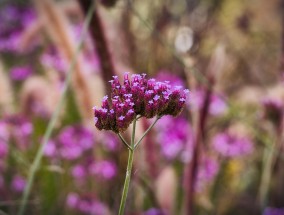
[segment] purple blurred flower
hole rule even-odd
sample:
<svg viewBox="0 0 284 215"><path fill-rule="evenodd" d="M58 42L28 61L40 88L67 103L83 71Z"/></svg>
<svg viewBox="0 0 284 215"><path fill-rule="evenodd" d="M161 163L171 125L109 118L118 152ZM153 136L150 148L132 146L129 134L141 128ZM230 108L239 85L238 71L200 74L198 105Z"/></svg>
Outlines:
<svg viewBox="0 0 284 215"><path fill-rule="evenodd" d="M99 177L106 180L109 180L115 177L117 173L117 169L116 164L110 161L105 160L103 161L97 161L92 163L89 167L89 171L91 174Z"/></svg>
<svg viewBox="0 0 284 215"><path fill-rule="evenodd" d="M68 207L73 209L76 208L80 198L78 194L74 193L70 193L67 195L66 202L66 203Z"/></svg>
<svg viewBox="0 0 284 215"><path fill-rule="evenodd" d="M56 156L57 154L57 150L55 142L53 140L49 140L44 149L44 154L46 157L50 157L51 158Z"/></svg>
<svg viewBox="0 0 284 215"><path fill-rule="evenodd" d="M92 197L88 196L79 196L79 195L75 193L72 193L68 194L66 202L67 206L71 209L74 209L84 214L93 215L100 215L107 214L108 209L107 209L106 205Z"/></svg>
<svg viewBox="0 0 284 215"><path fill-rule="evenodd" d="M284 208L276 208L268 207L264 210L263 215L284 215Z"/></svg>
<svg viewBox="0 0 284 215"><path fill-rule="evenodd" d="M86 174L86 169L84 165L78 164L79 165L75 165L72 169L72 176L77 179L80 180L84 179L87 173Z"/></svg>
<svg viewBox="0 0 284 215"><path fill-rule="evenodd" d="M227 105L223 99L218 95L216 94L212 94L210 98L210 102L209 113L213 115L214 116L220 115L225 113L227 109ZM195 90L191 92L189 106L195 110L199 110L202 108L205 98L205 91L200 89L199 90Z"/></svg>
<svg viewBox="0 0 284 215"><path fill-rule="evenodd" d="M65 159L69 160L73 160L78 158L86 151L90 150L94 145L94 137L91 131L88 129L82 126L77 125L79 126L69 126L67 127L59 134L58 139L58 145L60 156Z"/></svg>
<svg viewBox="0 0 284 215"><path fill-rule="evenodd" d="M11 185L12 190L16 191L17 192L22 192L25 188L26 184L26 180L21 176L18 175L14 176L12 180Z"/></svg>
<svg viewBox="0 0 284 215"><path fill-rule="evenodd" d="M31 142L31 137L33 130L33 126L31 122L26 118L24 116L18 115L14 115L7 117L5 120L7 124L10 128L11 134L10 132L12 138L14 139L17 145L21 150L25 150L30 146Z"/></svg>
<svg viewBox="0 0 284 215"><path fill-rule="evenodd" d="M112 91L111 96L112 96L110 104L107 96L104 97L102 103L102 107L98 109L99 108L94 107L95 125L100 130L104 129L107 130L111 130L117 133L125 131L138 114L147 118L152 118L156 116L160 117L164 115L171 115L176 116L183 110L185 103L188 90L181 90L182 87L177 86L172 88L167 82L158 82L154 79L147 80L145 74L141 75L133 74L130 81L128 77L128 73L125 73L123 85L120 84L117 76L112 77L115 78L110 81Z"/></svg>
<svg viewBox="0 0 284 215"><path fill-rule="evenodd" d="M161 119L159 124L157 124L156 129L158 133L157 136L157 140L161 147L162 154L168 159L170 160L175 159L178 155L184 156L181 154L185 149L186 144L193 144L193 134L192 129L189 122L184 118L182 117L173 118L173 117L166 116Z"/></svg>
<svg viewBox="0 0 284 215"><path fill-rule="evenodd" d="M154 208L150 208L152 209L149 209L142 214L144 215L166 215L162 210Z"/></svg>
<svg viewBox="0 0 284 215"><path fill-rule="evenodd" d="M207 184L213 180L217 174L219 170L219 164L216 159L215 159L211 157L203 157L203 158L199 167L197 177L196 183L196 187L195 187L198 191L202 191L206 185Z"/></svg>
<svg viewBox="0 0 284 215"><path fill-rule="evenodd" d="M103 137L101 141L102 145L108 150L111 151L115 151L117 150L119 145L119 141L117 137L117 136L112 133L108 132L104 132L103 135Z"/></svg>
<svg viewBox="0 0 284 215"><path fill-rule="evenodd" d="M11 52L22 53L23 50L21 50L21 44L22 36L25 30L34 22L35 18L35 14L32 8L26 7L22 7L15 5L10 4L5 6L0 9L0 18L1 22L0 29L0 52ZM29 51L34 47L29 47L29 50L25 50L25 51Z"/></svg>
<svg viewBox="0 0 284 215"><path fill-rule="evenodd" d="M41 57L41 63L46 66L54 69L58 71L59 72L64 73L67 71L68 67L68 63L60 54L55 47L50 47Z"/></svg>
<svg viewBox="0 0 284 215"><path fill-rule="evenodd" d="M230 134L226 132L224 132L216 135L213 139L213 148L218 152L225 157L237 157L247 155L253 152L253 144L250 139L249 139L245 137L239 137L235 135Z"/></svg>
<svg viewBox="0 0 284 215"><path fill-rule="evenodd" d="M24 80L28 77L33 73L31 68L27 66L20 66L16 67L13 67L10 71L10 76L12 80L16 81L20 81Z"/></svg>

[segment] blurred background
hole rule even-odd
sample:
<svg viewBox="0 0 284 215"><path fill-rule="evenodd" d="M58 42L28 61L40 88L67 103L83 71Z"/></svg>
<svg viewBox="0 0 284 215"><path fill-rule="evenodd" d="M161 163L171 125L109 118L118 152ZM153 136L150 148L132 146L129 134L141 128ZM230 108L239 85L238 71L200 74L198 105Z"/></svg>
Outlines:
<svg viewBox="0 0 284 215"><path fill-rule="evenodd" d="M8 215L18 214L24 190L30 178L29 171L42 144L46 142L41 160L26 206L25 214L61 214L80 214L101 215L116 214L118 210L127 162L127 150L113 132L99 131L94 126L92 109L94 105L100 106L103 96L110 93L110 79L117 74L121 80L125 71L135 74L146 73L148 77L182 86L190 90L190 95L185 108L181 115L175 118L166 116L162 118L144 140L135 154L133 174L126 206L126 215L170 215L178 214L201 215L284 215L284 153L283 149L284 75L284 0L155 0L36 0L32 1L14 0L0 0L0 214ZM138 124L137 136L141 136L152 120L141 119ZM51 118L54 122L50 137L44 140ZM129 140L130 132L125 132L124 137ZM58 106L63 101L63 109ZM88 23L87 32L83 29ZM94 11L88 12L93 5Z"/></svg>

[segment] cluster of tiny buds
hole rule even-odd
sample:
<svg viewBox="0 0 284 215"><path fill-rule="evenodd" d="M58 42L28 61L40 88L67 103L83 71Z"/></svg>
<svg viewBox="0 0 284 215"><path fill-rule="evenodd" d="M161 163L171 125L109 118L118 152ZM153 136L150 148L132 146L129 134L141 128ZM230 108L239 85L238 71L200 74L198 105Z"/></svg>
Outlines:
<svg viewBox="0 0 284 215"><path fill-rule="evenodd" d="M167 81L163 82L159 82L154 79L146 79L146 74L138 75L140 74L135 74L131 75L131 79L129 81L129 74L125 72L123 84L120 83L117 76L113 76L113 80L109 81L111 84L111 100L106 95L103 99L101 108L94 107L95 125L100 130L104 129L107 130L111 130L117 133L125 131L132 122L137 116L141 117L152 118L156 116L160 118L164 115L169 115L176 116L184 109L187 94L189 93L189 89L182 90L181 86L172 87Z"/></svg>

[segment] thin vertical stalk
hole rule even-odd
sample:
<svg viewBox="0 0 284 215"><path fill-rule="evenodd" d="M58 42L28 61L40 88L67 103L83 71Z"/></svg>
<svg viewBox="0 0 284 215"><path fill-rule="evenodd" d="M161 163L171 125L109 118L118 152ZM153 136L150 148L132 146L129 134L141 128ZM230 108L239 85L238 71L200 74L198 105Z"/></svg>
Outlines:
<svg viewBox="0 0 284 215"><path fill-rule="evenodd" d="M122 195L119 210L119 215L123 215L124 213L125 206L130 183L132 168L133 165L134 151L135 131L136 129L136 119L134 119L133 126L132 134L131 139L131 149L129 149L128 163L127 166L125 180Z"/></svg>
<svg viewBox="0 0 284 215"><path fill-rule="evenodd" d="M31 167L29 172L27 184L26 186L23 194L20 208L18 212L18 215L22 215L24 214L28 198L30 194L32 186L34 181L35 175L38 170L40 166L43 155L44 149L49 140L56 123L57 120L62 109L64 103L64 99L68 89L72 74L74 70L76 63L78 57L83 43L84 37L87 31L87 28L90 23L90 21L94 11L94 7L92 6L89 10L85 21L84 22L83 32L79 43L77 47L70 66L69 69L66 80L61 93L60 99L56 107L56 109L52 116L50 121L49 122L41 143Z"/></svg>
<svg viewBox="0 0 284 215"><path fill-rule="evenodd" d="M106 84L115 74L115 68L112 59L111 55L105 34L104 28L101 19L97 10L95 10L91 20L91 23L89 27L89 31L92 39L95 45L95 49L99 59L102 72L102 77ZM84 13L87 13L88 9L92 5L94 1L92 0L77 0L80 5ZM111 94L111 90L110 85L106 85L105 87L106 87L107 94Z"/></svg>
<svg viewBox="0 0 284 215"><path fill-rule="evenodd" d="M191 162L185 167L184 181L185 185L185 214L189 215L193 215L194 213L194 188L198 171L198 167L200 158L202 153L203 142L205 134L205 127L208 115L209 108L210 104L210 98L212 94L212 89L213 88L209 87L206 92L204 100L204 103L200 111L197 127L195 142L193 149L193 153ZM209 82L213 85L213 81Z"/></svg>

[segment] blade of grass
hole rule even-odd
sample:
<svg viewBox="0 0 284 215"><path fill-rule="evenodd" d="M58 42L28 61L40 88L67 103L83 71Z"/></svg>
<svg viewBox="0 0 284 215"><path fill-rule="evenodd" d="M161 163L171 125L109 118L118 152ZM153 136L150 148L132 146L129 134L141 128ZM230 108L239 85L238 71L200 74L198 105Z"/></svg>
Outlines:
<svg viewBox="0 0 284 215"><path fill-rule="evenodd" d="M28 176L28 180L23 194L20 208L18 212L18 215L23 215L26 207L27 201L31 191L32 186L34 181L35 175L40 166L43 155L44 149L49 140L59 115L64 103L65 96L67 92L71 78L73 72L84 40L91 18L94 12L94 5L92 5L92 6L89 10L85 20L83 28L81 37L78 45L77 46L76 50L71 62L63 88L61 93L59 102L58 103L55 111L52 116L50 121L49 122L41 143L31 167Z"/></svg>

